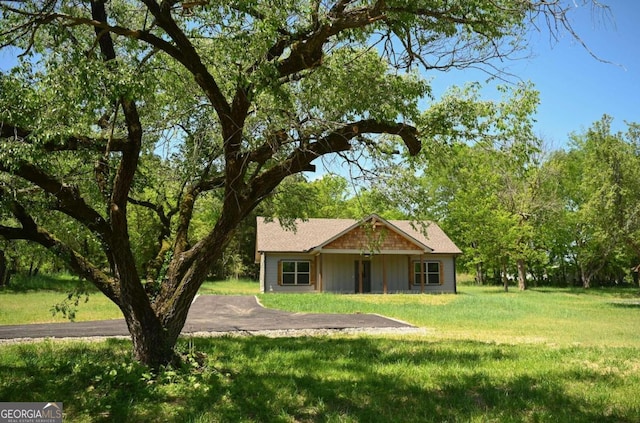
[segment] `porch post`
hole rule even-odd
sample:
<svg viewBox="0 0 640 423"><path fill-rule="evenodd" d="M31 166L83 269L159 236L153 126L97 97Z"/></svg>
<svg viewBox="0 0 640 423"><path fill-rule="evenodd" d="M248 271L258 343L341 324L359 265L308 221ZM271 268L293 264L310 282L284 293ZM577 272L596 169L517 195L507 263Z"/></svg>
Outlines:
<svg viewBox="0 0 640 423"><path fill-rule="evenodd" d="M322 269L323 261L322 257L322 253L320 253L316 258L316 264L317 280L318 278L317 285L317 289L319 292L323 292Z"/></svg>
<svg viewBox="0 0 640 423"><path fill-rule="evenodd" d="M412 261L411 256L408 255L407 258L408 269L409 273L408 284L408 290L410 291L413 289L413 285L416 283L415 278L415 271L412 265Z"/></svg>
<svg viewBox="0 0 640 423"><path fill-rule="evenodd" d="M420 280L421 286L421 293L424 293L425 277L425 269L423 256L421 253L420 258L420 270L421 282Z"/></svg>
<svg viewBox="0 0 640 423"><path fill-rule="evenodd" d="M383 287L383 293L386 294L388 293L387 272L386 271L386 255L382 254L382 259Z"/></svg>
<svg viewBox="0 0 640 423"><path fill-rule="evenodd" d="M362 256L359 260L359 271L358 275L359 281L359 293L362 294L363 292L363 263Z"/></svg>

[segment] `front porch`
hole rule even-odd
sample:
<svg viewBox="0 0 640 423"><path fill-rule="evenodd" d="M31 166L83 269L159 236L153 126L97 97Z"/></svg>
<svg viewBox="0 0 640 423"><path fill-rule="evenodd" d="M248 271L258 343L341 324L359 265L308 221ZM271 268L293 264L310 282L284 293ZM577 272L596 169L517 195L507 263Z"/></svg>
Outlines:
<svg viewBox="0 0 640 423"><path fill-rule="evenodd" d="M450 287L445 286L447 275L455 277L455 273L452 256L449 264L444 258L431 255L399 252L374 254L334 253L322 253L315 256L314 260L317 273L315 279L315 291L320 292L365 293L414 293L437 292L447 289L450 293Z"/></svg>

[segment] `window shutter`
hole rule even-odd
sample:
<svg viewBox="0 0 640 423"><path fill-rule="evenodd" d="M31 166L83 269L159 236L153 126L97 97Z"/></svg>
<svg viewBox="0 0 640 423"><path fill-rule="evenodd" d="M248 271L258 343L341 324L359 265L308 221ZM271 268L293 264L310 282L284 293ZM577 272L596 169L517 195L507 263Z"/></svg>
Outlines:
<svg viewBox="0 0 640 423"><path fill-rule="evenodd" d="M317 258L318 257L314 258L310 261L310 285L315 285L316 281L316 264Z"/></svg>
<svg viewBox="0 0 640 423"><path fill-rule="evenodd" d="M439 284L442 285L444 284L444 272L443 261L439 261Z"/></svg>
<svg viewBox="0 0 640 423"><path fill-rule="evenodd" d="M282 285L282 260L279 260L278 263L278 270L277 268L278 277L277 275L278 281L277 279L278 285Z"/></svg>
<svg viewBox="0 0 640 423"><path fill-rule="evenodd" d="M414 273L413 264L411 260L411 257L408 257L409 281L409 289L412 289L413 282L414 277Z"/></svg>

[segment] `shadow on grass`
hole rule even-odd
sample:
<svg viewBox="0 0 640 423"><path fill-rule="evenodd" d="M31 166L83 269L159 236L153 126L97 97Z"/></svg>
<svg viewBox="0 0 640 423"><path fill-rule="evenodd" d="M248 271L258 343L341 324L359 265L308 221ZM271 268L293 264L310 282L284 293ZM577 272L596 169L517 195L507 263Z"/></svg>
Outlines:
<svg viewBox="0 0 640 423"><path fill-rule="evenodd" d="M640 291L637 286L632 286L630 285L625 287L594 287L586 289L582 287L568 287L564 288L546 287L533 287L529 288L529 291L541 293L547 293L551 294L564 293L579 296L584 296L589 295L589 296L606 298L610 297L617 298L640 298Z"/></svg>
<svg viewBox="0 0 640 423"><path fill-rule="evenodd" d="M614 302L608 303L613 307L619 308L640 309L640 299L635 301L618 302Z"/></svg>
<svg viewBox="0 0 640 423"><path fill-rule="evenodd" d="M78 289L92 293L98 292L97 288L88 282L79 280L77 277L65 274L55 275L40 274L35 276L31 276L20 274L16 274L11 279L9 285L1 287L0 289L6 292L52 291L68 293Z"/></svg>
<svg viewBox="0 0 640 423"><path fill-rule="evenodd" d="M603 416L594 405L566 393L562 383L566 380L563 374L556 380L522 375L503 380L476 368L480 363L517 360L510 349L466 342L460 343L461 349L440 346L417 341L401 341L404 345L402 349L378 348L379 342L366 339L288 339L268 340L253 338L243 342L245 355L259 361L272 362L269 357L274 349L281 355L290 355L300 358L279 366L275 360L271 369L256 371L254 367L243 368L236 376L231 391L237 420L273 421L273 416L284 414L296 421L332 421L339 420L400 422L492 420L520 422L525 421L619 422L633 421L622 416ZM247 414L244 410L252 410L254 414Z"/></svg>
<svg viewBox="0 0 640 423"><path fill-rule="evenodd" d="M570 370L560 374L530 371L519 362L521 351L514 347L469 342L429 343L418 340L359 338L302 338L226 337L207 339L198 338L181 341L181 349L204 352L207 362L204 367L190 370L165 370L152 379L145 368L132 362L127 341L111 340L105 343L77 343L61 346L51 343L5 346L2 351L9 353L0 362L0 397L4 401L62 401L69 420L135 422L176 421L233 421L286 422L347 421L356 422L495 421L518 422L522 421L627 422L639 417L602 413L602 404L568 393L565 382L581 383ZM590 387L598 379L598 374L589 375L584 368L580 373ZM495 365L510 369L507 373L494 374Z"/></svg>
<svg viewBox="0 0 640 423"><path fill-rule="evenodd" d="M165 370L153 376L147 368L133 361L130 353L131 343L125 340L111 339L103 343L79 343L57 345L53 342L46 342L11 346L11 353L15 355L14 365L8 365L3 360L0 369L3 378L0 384L0 397L4 401L63 401L66 421L115 422L137 422L182 421L191 414L203 411L206 404L215 401L220 393L216 376L206 379L206 389L194 389L195 380L203 381L205 377L189 369Z"/></svg>

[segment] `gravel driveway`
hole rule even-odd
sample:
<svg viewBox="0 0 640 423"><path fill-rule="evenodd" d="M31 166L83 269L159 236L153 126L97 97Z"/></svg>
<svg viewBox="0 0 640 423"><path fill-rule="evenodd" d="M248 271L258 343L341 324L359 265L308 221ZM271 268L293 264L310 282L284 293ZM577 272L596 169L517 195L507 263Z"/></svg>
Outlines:
<svg viewBox="0 0 640 423"><path fill-rule="evenodd" d="M197 297L190 310L182 334L209 335L230 334L263 334L269 336L287 336L338 331L372 331L383 332L412 331L417 329L409 324L374 314L325 314L293 313L265 308L261 306L255 296L226 296L206 295ZM0 326L0 341L35 338L61 338L129 336L124 319L99 321Z"/></svg>

